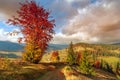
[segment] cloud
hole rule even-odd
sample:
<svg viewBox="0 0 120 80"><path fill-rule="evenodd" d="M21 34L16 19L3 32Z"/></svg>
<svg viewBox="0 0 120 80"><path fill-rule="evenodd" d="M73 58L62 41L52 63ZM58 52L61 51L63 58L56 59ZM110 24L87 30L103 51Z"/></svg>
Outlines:
<svg viewBox="0 0 120 80"><path fill-rule="evenodd" d="M90 4L90 0L54 0L48 8L52 11L53 18L55 15L56 18L54 19L60 20L65 22L65 21L70 19L74 16L78 14L78 11L76 11L80 8L83 8L89 5Z"/></svg>
<svg viewBox="0 0 120 80"><path fill-rule="evenodd" d="M8 32L1 28L0 31L0 41L9 41L19 43L17 42L19 37L22 37L22 35L20 34L12 36L8 35L9 32ZM18 32L18 29L14 29L12 30L17 30Z"/></svg>
<svg viewBox="0 0 120 80"><path fill-rule="evenodd" d="M73 7L71 6L73 5L68 2L69 0L68 1L64 0L56 0L52 3L51 3L50 7L49 7L52 12L52 16L55 17L56 20L58 24L63 24L66 23L67 20L71 18L78 13L75 7ZM59 26L60 25L58 25L58 26Z"/></svg>
<svg viewBox="0 0 120 80"><path fill-rule="evenodd" d="M120 5L120 0L102 0L101 2L97 2L93 4L91 4L83 8L79 8L77 9L78 13L78 14L72 17L64 27L62 31L62 34L67 35L65 36L69 35L67 36L73 35L78 33L82 34L85 33L84 36L79 35L79 39L83 38L85 38L83 37L87 35L87 36L86 40L82 40L86 42L90 42L90 40L94 38L96 39L95 42L97 39L97 42L105 43L114 42L120 42L120 14L119 15L120 11L120 8L119 3ZM94 43L94 40L93 41Z"/></svg>
<svg viewBox="0 0 120 80"><path fill-rule="evenodd" d="M9 18L12 16L16 15L16 12L19 9L19 2L24 2L25 0L0 0L0 19L2 17L2 19L3 19L5 20ZM4 15L4 17L1 16ZM1 15L1 14L3 14Z"/></svg>
<svg viewBox="0 0 120 80"><path fill-rule="evenodd" d="M87 37L90 37L85 34L87 33L79 33L78 31L78 33L70 35L67 35L60 33L55 34L53 40L49 43L60 44L67 44L71 42L71 41L75 43L81 42L85 42L89 41L89 43L95 42L98 41L96 37L94 37L90 39Z"/></svg>

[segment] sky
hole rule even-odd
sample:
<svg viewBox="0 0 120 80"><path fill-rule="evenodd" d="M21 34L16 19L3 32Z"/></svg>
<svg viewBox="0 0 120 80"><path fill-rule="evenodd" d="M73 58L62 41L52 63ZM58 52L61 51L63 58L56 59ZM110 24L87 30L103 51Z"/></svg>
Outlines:
<svg viewBox="0 0 120 80"><path fill-rule="evenodd" d="M50 43L57 44L68 44L72 41L74 43L82 42L93 43L120 43L120 8L119 3L120 5L120 0L35 0L38 4L42 6L46 9L52 10L51 11L51 16L56 20L55 25L56 23L56 27L54 29L56 34L52 36L54 37L53 38ZM18 37L22 37L22 34L19 34L14 36L6 35L10 32L15 30L19 31L19 29L15 26L9 25L5 22L14 15L14 16L17 15L16 12L19 8L20 7L18 3L20 2L24 2L26 0L0 0L0 41L6 41L17 42Z"/></svg>

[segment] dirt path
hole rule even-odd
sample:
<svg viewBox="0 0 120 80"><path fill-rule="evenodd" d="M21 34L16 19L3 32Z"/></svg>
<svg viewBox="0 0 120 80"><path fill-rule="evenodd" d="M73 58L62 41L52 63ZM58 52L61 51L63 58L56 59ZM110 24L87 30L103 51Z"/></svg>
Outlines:
<svg viewBox="0 0 120 80"><path fill-rule="evenodd" d="M80 74L80 73L76 71L72 71L72 73L71 74L67 73L68 72L64 70L66 70L65 67L66 66L61 66L63 67L59 67L55 69L53 69L44 75L42 78L38 79L39 80L117 80L115 76L114 75L104 71L96 69L95 72L96 70L96 76L91 76Z"/></svg>
<svg viewBox="0 0 120 80"><path fill-rule="evenodd" d="M39 80L117 80L117 79L114 74L109 73L105 71L97 69L95 69L95 74L97 75L93 76L86 75L79 73L79 71L72 69L73 70L68 70L66 69L67 65L65 64L60 63L62 64L52 64L42 63L44 64L40 64L36 65L37 64L31 66L36 68L34 69L43 69L47 71L41 76L36 79Z"/></svg>
<svg viewBox="0 0 120 80"><path fill-rule="evenodd" d="M56 71L52 71L45 74L40 80L66 80L64 74L59 70L54 70Z"/></svg>

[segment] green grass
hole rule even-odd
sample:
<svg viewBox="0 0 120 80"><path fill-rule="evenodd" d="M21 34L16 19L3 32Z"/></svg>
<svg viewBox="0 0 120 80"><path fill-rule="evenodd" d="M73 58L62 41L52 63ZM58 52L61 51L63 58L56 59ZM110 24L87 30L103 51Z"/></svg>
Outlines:
<svg viewBox="0 0 120 80"><path fill-rule="evenodd" d="M109 64L113 64L119 62L120 60L120 58L110 56L108 57L99 57L99 59L101 59L109 63Z"/></svg>
<svg viewBox="0 0 120 80"><path fill-rule="evenodd" d="M101 59L106 62L110 64L109 65L113 66L112 67L112 69L115 73L116 69L116 66L119 61L120 63L120 58L110 56L108 57L102 57L98 58Z"/></svg>

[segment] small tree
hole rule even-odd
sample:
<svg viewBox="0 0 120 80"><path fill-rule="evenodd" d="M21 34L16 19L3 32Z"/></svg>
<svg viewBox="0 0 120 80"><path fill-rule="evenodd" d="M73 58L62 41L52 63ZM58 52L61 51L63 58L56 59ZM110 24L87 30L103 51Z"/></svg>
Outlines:
<svg viewBox="0 0 120 80"><path fill-rule="evenodd" d="M58 51L53 51L55 52L52 52L50 60L54 62L59 62L60 59Z"/></svg>
<svg viewBox="0 0 120 80"><path fill-rule="evenodd" d="M55 20L51 20L49 14L50 16L50 12L45 9L41 6L37 5L35 1L34 0L32 1L27 1L24 3L20 3L21 6L19 10L17 11L18 17L13 17L13 19L8 19L10 20L7 22L11 24L19 27L21 31L24 36L23 38L24 38L26 43L25 50L24 54L25 54L24 58L28 61L35 63L38 63L42 56L45 50L47 49L48 43L52 38L52 34L54 34L54 29L53 31L54 25ZM22 38L20 38L19 43L22 41ZM37 55L37 59L36 57Z"/></svg>
<svg viewBox="0 0 120 80"><path fill-rule="evenodd" d="M71 65L75 64L75 56L76 58L75 53L73 49L73 45L72 42L71 42L68 49L67 61L69 65Z"/></svg>
<svg viewBox="0 0 120 80"><path fill-rule="evenodd" d="M79 64L82 60L82 53L80 52L78 52L76 58L76 63Z"/></svg>
<svg viewBox="0 0 120 80"><path fill-rule="evenodd" d="M102 65L103 64L99 62L101 61L97 60L94 62L94 67L99 69Z"/></svg>
<svg viewBox="0 0 120 80"><path fill-rule="evenodd" d="M115 72L118 79L120 80L120 63L118 62L117 61L116 67L116 71Z"/></svg>
<svg viewBox="0 0 120 80"><path fill-rule="evenodd" d="M100 64L100 68L108 72L113 73L114 73L112 65L111 65L107 62L103 60L101 60Z"/></svg>
<svg viewBox="0 0 120 80"><path fill-rule="evenodd" d="M89 57L86 51L81 55L83 55L82 58L81 62L80 62L78 67L81 73L93 75L94 73L94 69L93 71L92 65L89 61Z"/></svg>

